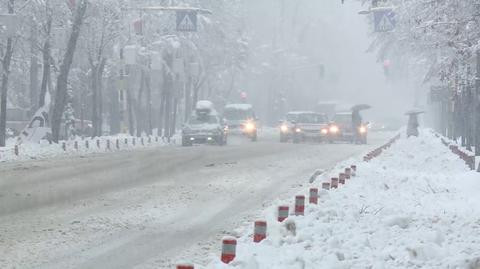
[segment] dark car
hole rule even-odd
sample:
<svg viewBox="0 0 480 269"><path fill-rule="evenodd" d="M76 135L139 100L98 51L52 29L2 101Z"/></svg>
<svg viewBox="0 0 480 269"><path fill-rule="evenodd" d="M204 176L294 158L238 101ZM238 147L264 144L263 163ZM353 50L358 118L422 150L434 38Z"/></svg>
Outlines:
<svg viewBox="0 0 480 269"><path fill-rule="evenodd" d="M343 112L341 113L336 113L333 118L331 123L329 124L328 133L328 139L330 143L337 141L345 141L353 143L357 143L366 144L368 131L367 124L361 124L358 126L354 126L353 121L353 117L352 112Z"/></svg>
<svg viewBox="0 0 480 269"><path fill-rule="evenodd" d="M210 144L225 145L227 142L227 133L225 125L216 112L211 110L196 110L190 117L184 125L182 131L182 146L191 146L194 144Z"/></svg>
<svg viewBox="0 0 480 269"><path fill-rule="evenodd" d="M254 112L252 105L248 104L230 104L225 106L223 116L226 121L228 128L230 134L241 134L249 138L253 141L257 141L257 119Z"/></svg>
<svg viewBox="0 0 480 269"><path fill-rule="evenodd" d="M291 139L293 143L298 143L303 142L309 140L320 142L326 140L328 132L328 120L326 115L309 111L296 111L294 112L290 112L286 115L286 119L281 123L280 128L280 142L287 142Z"/></svg>

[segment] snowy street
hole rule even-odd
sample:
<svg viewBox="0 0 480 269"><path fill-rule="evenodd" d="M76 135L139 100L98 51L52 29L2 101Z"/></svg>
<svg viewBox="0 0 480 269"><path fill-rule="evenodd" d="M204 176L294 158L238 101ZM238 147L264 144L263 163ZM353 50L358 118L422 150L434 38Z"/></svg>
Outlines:
<svg viewBox="0 0 480 269"><path fill-rule="evenodd" d="M179 259L195 257L193 262L204 263L208 261L208 253L218 252L218 241L222 236L249 221L263 208L271 204L275 199L290 197L296 188L306 184L315 169L329 169L338 162L376 147L392 137L392 133L371 133L370 144L365 146L345 144L287 144L277 142L279 135L267 134L260 137L258 143L252 143L243 138L231 138L227 147L205 146L186 148L172 146L136 151L0 164L0 252L5 254L0 257L0 268L99 268L168 268Z"/></svg>

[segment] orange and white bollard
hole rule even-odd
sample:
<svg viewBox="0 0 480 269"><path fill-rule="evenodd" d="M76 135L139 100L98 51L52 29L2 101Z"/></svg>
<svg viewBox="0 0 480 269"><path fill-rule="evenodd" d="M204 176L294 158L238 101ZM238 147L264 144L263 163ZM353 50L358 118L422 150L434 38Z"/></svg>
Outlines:
<svg viewBox="0 0 480 269"><path fill-rule="evenodd" d="M176 266L176 269L194 269L194 265L190 264L180 264Z"/></svg>
<svg viewBox="0 0 480 269"><path fill-rule="evenodd" d="M332 178L331 179L331 186L332 190L334 187L335 189L338 188L339 183L339 179L334 177Z"/></svg>
<svg viewBox="0 0 480 269"><path fill-rule="evenodd" d="M304 215L305 203L305 196L303 195L297 195L295 198L295 215L299 216L300 215Z"/></svg>
<svg viewBox="0 0 480 269"><path fill-rule="evenodd" d="M254 236L253 240L255 243L259 243L260 242L266 238L267 226L267 222L265 221L255 221L254 226Z"/></svg>
<svg viewBox="0 0 480 269"><path fill-rule="evenodd" d="M278 215L277 219L279 222L283 222L284 220L288 218L289 212L289 207L287 206L279 206L278 209Z"/></svg>
<svg viewBox="0 0 480 269"><path fill-rule="evenodd" d="M346 178L345 173L340 173L339 176L339 184L345 184L346 180L345 180Z"/></svg>
<svg viewBox="0 0 480 269"><path fill-rule="evenodd" d="M330 183L328 182L323 182L322 185L322 189L326 190L330 190Z"/></svg>
<svg viewBox="0 0 480 269"><path fill-rule="evenodd" d="M17 156L19 156L19 147L20 146L16 145L14 147L14 154Z"/></svg>
<svg viewBox="0 0 480 269"><path fill-rule="evenodd" d="M85 148L88 149L89 149L89 141L87 140L85 140Z"/></svg>
<svg viewBox="0 0 480 269"><path fill-rule="evenodd" d="M66 151L66 143L64 142L62 142L62 147L63 151Z"/></svg>
<svg viewBox="0 0 480 269"><path fill-rule="evenodd" d="M78 144L78 141L74 141L74 148L77 152L79 148Z"/></svg>
<svg viewBox="0 0 480 269"><path fill-rule="evenodd" d="M222 247L221 260L222 262L227 264L234 260L236 256L236 248L237 242L235 238L224 238L222 241Z"/></svg>
<svg viewBox="0 0 480 269"><path fill-rule="evenodd" d="M119 139L116 139L116 149L119 150L120 148L120 146Z"/></svg>
<svg viewBox="0 0 480 269"><path fill-rule="evenodd" d="M309 193L309 203L312 204L318 204L318 188L310 188Z"/></svg>

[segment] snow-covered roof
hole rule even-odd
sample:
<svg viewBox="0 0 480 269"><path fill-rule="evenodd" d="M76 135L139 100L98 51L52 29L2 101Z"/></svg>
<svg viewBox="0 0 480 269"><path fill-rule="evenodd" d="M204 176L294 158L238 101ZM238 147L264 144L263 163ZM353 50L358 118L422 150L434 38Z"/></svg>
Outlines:
<svg viewBox="0 0 480 269"><path fill-rule="evenodd" d="M286 113L290 115L306 114L319 114L319 113L312 111L293 111Z"/></svg>
<svg viewBox="0 0 480 269"><path fill-rule="evenodd" d="M244 110L251 110L253 108L251 104L229 104L225 106L225 109L229 109Z"/></svg>
<svg viewBox="0 0 480 269"><path fill-rule="evenodd" d="M212 102L207 100L201 100L197 102L196 107L197 110L214 110L214 107Z"/></svg>

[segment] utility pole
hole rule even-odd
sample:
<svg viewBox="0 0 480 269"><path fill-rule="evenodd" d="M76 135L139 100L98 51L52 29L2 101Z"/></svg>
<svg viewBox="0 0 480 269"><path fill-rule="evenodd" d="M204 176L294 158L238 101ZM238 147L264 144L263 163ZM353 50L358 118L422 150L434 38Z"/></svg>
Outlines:
<svg viewBox="0 0 480 269"><path fill-rule="evenodd" d="M480 50L476 50L476 71L477 73L475 83L475 91L473 103L475 113L474 118L474 127L475 133L474 137L475 143L475 154L476 156L480 156ZM478 170L479 172L480 170L480 165Z"/></svg>

